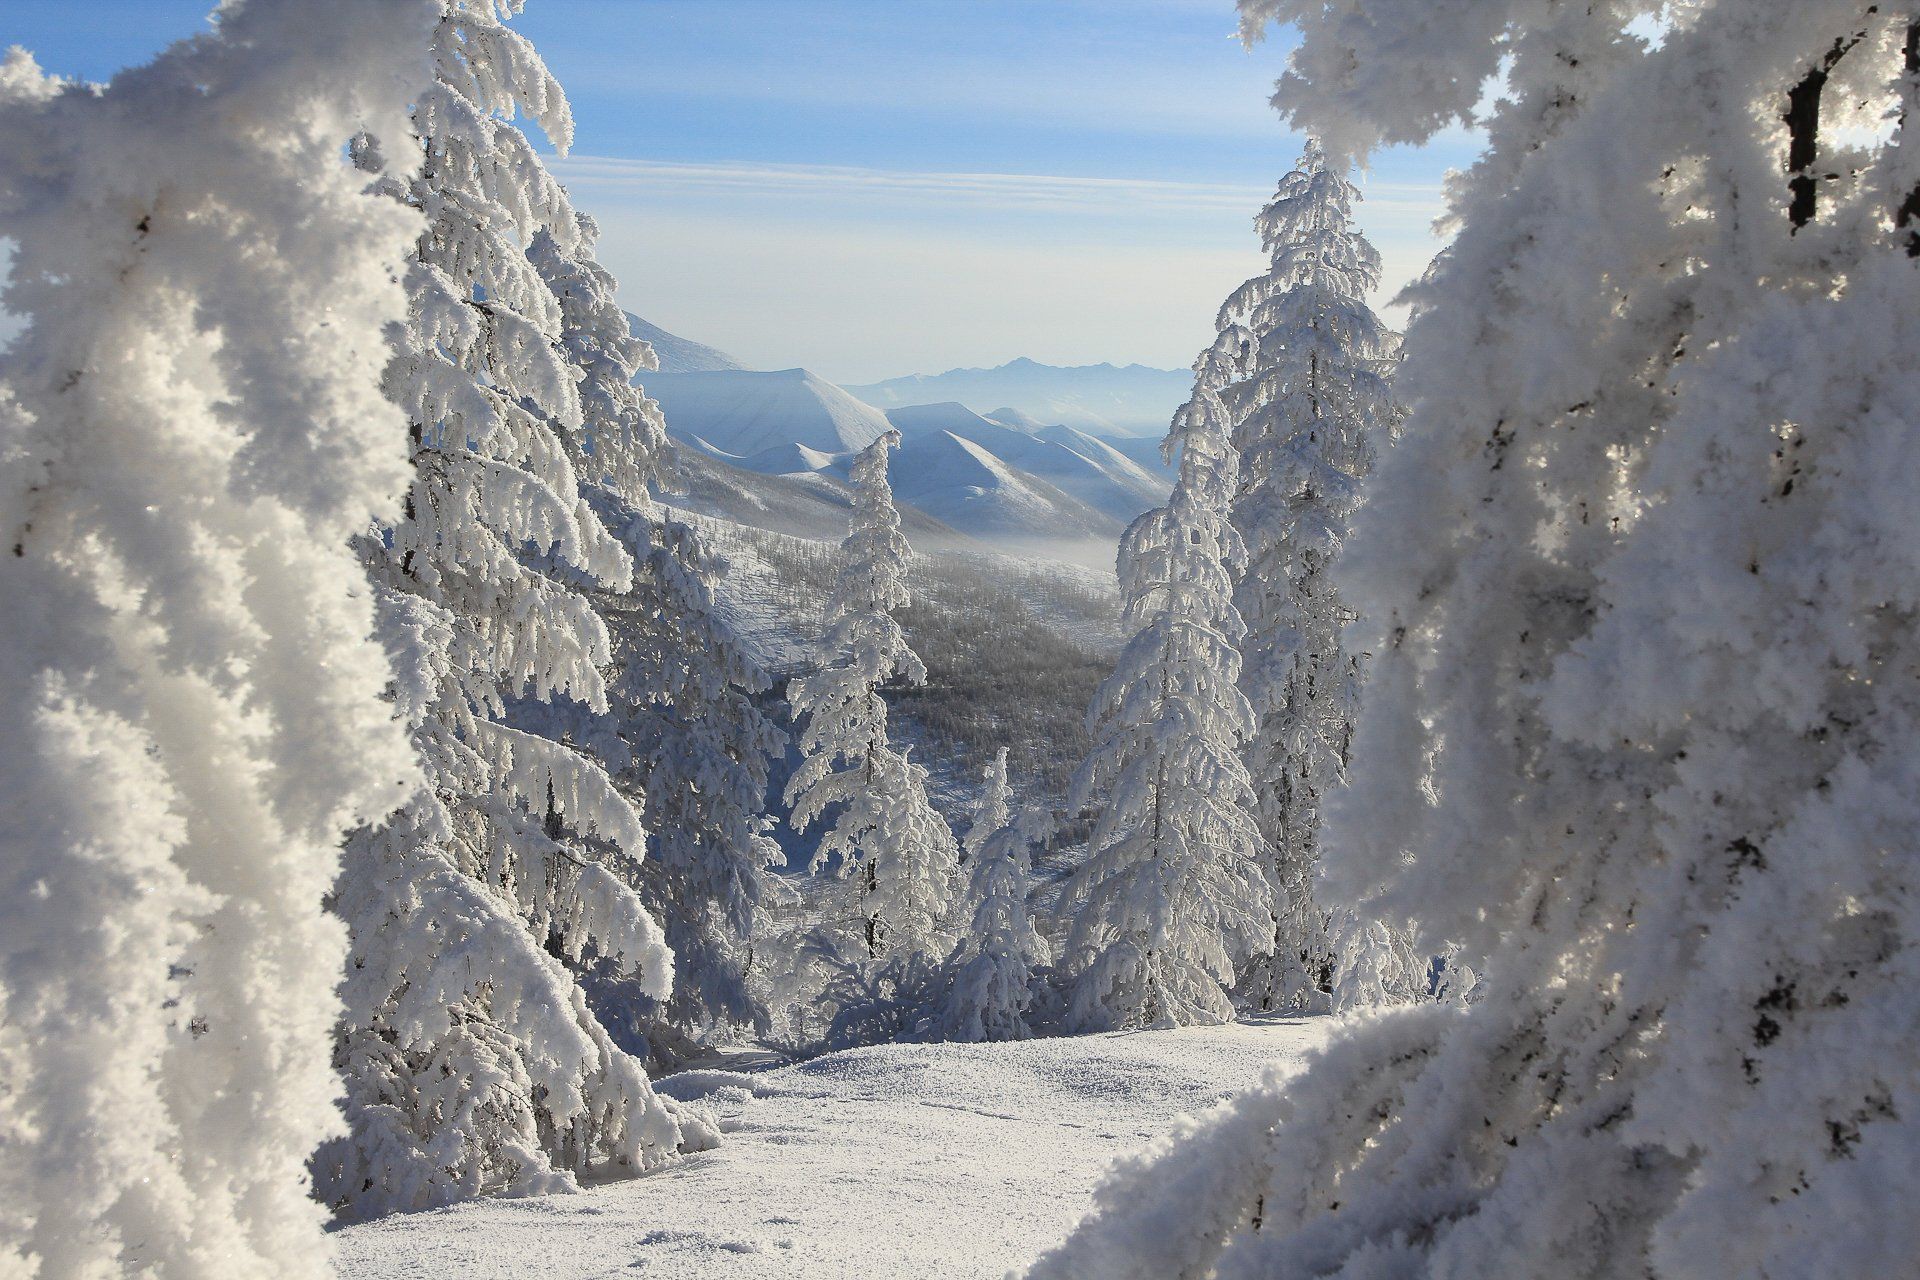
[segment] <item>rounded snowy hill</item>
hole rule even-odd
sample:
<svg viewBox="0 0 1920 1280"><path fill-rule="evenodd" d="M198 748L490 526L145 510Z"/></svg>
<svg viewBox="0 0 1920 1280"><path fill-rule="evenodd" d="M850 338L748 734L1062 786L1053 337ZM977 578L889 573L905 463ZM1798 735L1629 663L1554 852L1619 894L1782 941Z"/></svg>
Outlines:
<svg viewBox="0 0 1920 1280"><path fill-rule="evenodd" d="M895 408L886 415L909 444L931 434L947 433L981 446L998 459L1030 477L1036 477L1122 524L1167 500L1168 485L1101 440L1066 426L1013 425L987 418L956 402Z"/></svg>
<svg viewBox="0 0 1920 1280"><path fill-rule="evenodd" d="M907 435L890 469L893 491L900 499L948 525L972 535L1026 543L1106 541L1117 537L1121 522L1039 477L1008 464L984 445L943 429Z"/></svg>
<svg viewBox="0 0 1920 1280"><path fill-rule="evenodd" d="M682 438L693 439L732 459L748 460L760 455L785 458L796 446L817 455L840 455L863 448L890 428L885 415L806 369L774 371L713 370L684 373L644 373L636 380L645 392L661 404L671 433Z"/></svg>
<svg viewBox="0 0 1920 1280"><path fill-rule="evenodd" d="M630 312L625 312L632 335L649 343L655 353L660 370L669 373L739 370L744 367L731 355L708 345L678 336Z"/></svg>

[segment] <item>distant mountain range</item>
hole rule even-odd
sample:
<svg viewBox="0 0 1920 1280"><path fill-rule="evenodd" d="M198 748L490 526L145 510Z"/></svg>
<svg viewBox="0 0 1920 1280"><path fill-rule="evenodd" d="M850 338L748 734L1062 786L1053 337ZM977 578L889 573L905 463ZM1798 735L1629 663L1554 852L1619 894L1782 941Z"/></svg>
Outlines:
<svg viewBox="0 0 1920 1280"><path fill-rule="evenodd" d="M1040 426L1024 416L1001 409L991 416L982 416L955 402L893 409L886 417L904 436L903 459L916 454L923 441L947 435L984 448L1004 463L1041 479L1121 525L1166 499L1166 485L1104 441L1062 424Z"/></svg>
<svg viewBox="0 0 1920 1280"><path fill-rule="evenodd" d="M634 316L634 331L654 345L664 369L639 375L640 386L661 405L671 434L678 440L690 492L669 501L744 524L810 537L835 536L844 529L849 500L846 480L853 455L891 427L903 437L889 473L911 539L922 548L972 543L1109 565L1115 538L1130 519L1165 500L1171 477L1155 456L1144 464L1133 456L1147 440L1104 439L1067 422L1045 423L1022 406L1008 402L984 414L958 401L895 405L886 412L804 368L765 372L743 370L725 353L675 336ZM1028 361L1007 368L1045 369Z"/></svg>
<svg viewBox="0 0 1920 1280"><path fill-rule="evenodd" d="M1007 406L1035 422L1063 424L1097 436L1163 436L1175 410L1189 398L1192 374L1137 365L1048 366L1022 357L992 369L957 369L935 375L916 375L846 388L851 394L881 409L956 401L984 414L990 406Z"/></svg>

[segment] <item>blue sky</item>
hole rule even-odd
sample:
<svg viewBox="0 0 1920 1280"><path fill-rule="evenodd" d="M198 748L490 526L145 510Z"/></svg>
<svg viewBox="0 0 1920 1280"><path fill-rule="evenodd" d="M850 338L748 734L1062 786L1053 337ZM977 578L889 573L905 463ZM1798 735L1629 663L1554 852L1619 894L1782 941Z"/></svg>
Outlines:
<svg viewBox="0 0 1920 1280"><path fill-rule="evenodd" d="M1265 104L1289 44L1283 32L1248 52L1236 42L1229 0L533 0L519 22L566 87L578 117L574 154L554 163L578 202L603 224L602 258L619 277L627 306L670 329L729 350L753 367L805 365L842 382L1000 362L1021 354L1052 363L1133 362L1182 367L1207 340L1218 299L1260 264L1249 219L1300 145ZM0 43L24 43L50 71L99 80L202 25L209 0L12 0L0 22ZM1365 178L1361 222L1386 256L1389 294L1431 256L1442 173L1472 158L1467 140L1379 157Z"/></svg>

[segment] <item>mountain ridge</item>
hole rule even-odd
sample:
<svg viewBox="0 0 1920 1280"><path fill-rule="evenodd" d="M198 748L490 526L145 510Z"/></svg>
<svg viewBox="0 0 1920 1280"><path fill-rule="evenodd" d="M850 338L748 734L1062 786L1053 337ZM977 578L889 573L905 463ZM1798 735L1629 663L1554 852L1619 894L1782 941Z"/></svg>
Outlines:
<svg viewBox="0 0 1920 1280"><path fill-rule="evenodd" d="M661 372L675 373L740 370L745 367L730 354L702 343L679 336L629 311L623 313L628 320L630 332L650 345L656 354Z"/></svg>
<svg viewBox="0 0 1920 1280"><path fill-rule="evenodd" d="M851 394L883 410L955 401L980 414L1014 412L1036 422L1064 424L1092 434L1137 437L1163 433L1175 410L1187 399L1191 384L1191 373L1136 364L1047 365L1023 356L989 368L955 368L939 374L918 374L845 387Z"/></svg>

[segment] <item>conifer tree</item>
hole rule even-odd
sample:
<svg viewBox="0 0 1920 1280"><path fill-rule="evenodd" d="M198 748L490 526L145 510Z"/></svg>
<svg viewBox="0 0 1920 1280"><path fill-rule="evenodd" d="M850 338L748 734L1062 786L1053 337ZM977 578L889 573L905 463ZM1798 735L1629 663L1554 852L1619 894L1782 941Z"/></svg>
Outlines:
<svg viewBox="0 0 1920 1280"><path fill-rule="evenodd" d="M725 567L693 526L669 516L651 499L651 489L675 484L664 418L633 380L658 364L647 344L633 337L610 274L590 256L595 227L580 214L582 254L571 255L545 230L536 234L531 258L561 305L563 349L581 371L582 431L562 437L598 515L621 538L637 569L627 591L597 591L594 601L609 625L615 666L607 714L595 714L574 701L520 700L515 721L583 745L650 814L648 852L635 881L642 902L662 925L675 958L674 993L666 1004L646 994L644 977L619 977L618 966L597 965L589 993L611 1028L656 1069L667 1069L693 1048L692 1039L720 1024L759 1025L765 1017L746 981L755 917L768 888L766 868L780 856L764 817L770 758L784 750L784 738L751 700L770 683L716 607L714 593Z"/></svg>
<svg viewBox="0 0 1920 1280"><path fill-rule="evenodd" d="M1065 885L1059 909L1072 918L1062 965L1070 990L1069 1021L1090 1030L1226 1021L1233 1015L1226 991L1236 965L1272 936L1271 891L1254 816L1254 789L1238 753L1252 729L1250 706L1238 687L1242 623L1231 601L1231 576L1244 552L1226 516L1237 464L1220 391L1240 373L1250 341L1244 329L1228 325L1196 363L1196 393L1175 417L1167 451L1179 450L1179 477L1168 506L1139 517L1124 534L1118 559L1126 620L1137 632L1097 694L1088 717L1095 746L1074 780L1072 804L1097 809L1088 858Z"/></svg>
<svg viewBox="0 0 1920 1280"><path fill-rule="evenodd" d="M353 838L334 902L353 932L339 1064L347 1079L351 1136L320 1154L322 1194L348 1217L426 1207L477 1194L568 1190L579 1175L643 1170L713 1135L651 1092L640 1063L615 1047L567 966L594 958L634 974L654 999L670 993L672 954L632 888L646 841L639 810L583 748L585 734L609 709L602 673L613 655L588 590L625 591L633 560L585 499L583 482L644 476L653 421L594 361L625 358L595 345L591 223L579 218L509 115L524 111L558 148L572 141L567 101L529 44L502 24L520 8L509 0L448 0L430 47L435 79L417 93L411 139L365 139L363 158L389 147L424 155L418 177L384 185L428 223L407 278L412 315L397 336L386 384L410 420L414 475L404 518L363 543L398 673L395 703L427 768L429 785L385 821ZM513 702L553 704L545 734L508 722Z"/></svg>
<svg viewBox="0 0 1920 1280"><path fill-rule="evenodd" d="M1012 790L1008 773L1008 748L1002 747L983 773L984 788L979 807L969 828L963 846L965 855L970 858L976 854L984 843L1011 820Z"/></svg>
<svg viewBox="0 0 1920 1280"><path fill-rule="evenodd" d="M1323 149L1312 141L1255 223L1272 266L1237 289L1223 307L1223 324L1244 323L1255 337L1251 374L1223 395L1235 419L1234 441L1242 462L1231 515L1248 553L1235 585L1235 603L1247 626L1240 685L1253 705L1255 727L1245 754L1257 795L1257 814L1277 885L1275 937L1242 973L1238 994L1256 1009L1298 1011L1322 1004L1335 989L1349 1000L1389 988L1380 982L1334 983L1335 961L1377 972L1397 955L1384 924L1349 918L1339 955L1328 932L1327 912L1315 899L1322 797L1344 780L1361 676L1358 658L1345 649L1341 633L1352 617L1330 575L1379 442L1391 432L1396 418L1387 387L1394 340L1364 300L1379 281L1379 255L1350 221L1358 190L1329 166Z"/></svg>
<svg viewBox="0 0 1920 1280"><path fill-rule="evenodd" d="M751 696L770 687L768 678L716 606L714 593L727 566L695 528L658 510L645 515L620 504L609 507L609 521L633 552L639 567L632 591L605 601L617 668L609 691L617 706L606 727L617 741L597 743L596 753L608 762L621 789L644 798L651 836L638 887L641 899L662 922L675 957L675 991L665 1004L646 996L630 979L607 991L602 1014L641 1039L655 1068L669 1067L693 1048L690 1039L725 1026L766 1029L767 1012L750 978L755 930L762 906L774 891L767 869L782 859L765 814L771 760L784 750L785 737L759 709Z"/></svg>
<svg viewBox="0 0 1920 1280"><path fill-rule="evenodd" d="M1386 457L1339 572L1375 655L1349 792L1326 815L1326 868L1354 901L1413 917L1429 946L1453 938L1486 964L1467 1004L1396 1011L1354 1026L1301 1075L1246 1096L1108 1184L1094 1218L1036 1276L1253 1276L1868 1277L1907 1271L1920 1247L1916 1192L1920 830L1920 546L1912 516L1920 358L1909 334L1920 274L1902 218L1915 181L1909 109L1920 91L1909 17L1846 0L1528 6L1252 0L1247 20L1300 20L1306 36L1278 101L1341 153L1421 138L1471 115L1494 74L1506 80L1487 127L1491 148L1451 193L1458 238L1422 287L1398 384L1410 407L1403 443ZM1893 107L1887 133L1834 136Z"/></svg>
<svg viewBox="0 0 1920 1280"><path fill-rule="evenodd" d="M792 681L789 697L796 714L807 717L799 744L804 759L785 789L794 828L802 830L833 813L814 859L815 870L837 857L836 871L845 885L847 922L871 959L896 951L944 952L943 927L958 850L946 822L932 809L925 792L926 771L890 745L882 685L896 677L923 684L927 673L891 612L909 602L906 573L911 555L887 481L887 450L898 446L900 435L889 430L860 452L850 473L855 496L852 529L841 549L843 560L828 604L818 672Z"/></svg>
<svg viewBox="0 0 1920 1280"><path fill-rule="evenodd" d="M1003 747L985 773L988 785L978 817L969 832L969 882L965 900L972 917L947 961L940 1006L934 1011L932 1033L936 1040L969 1042L1026 1039L1032 1034L1028 1021L1036 972L1050 962L1050 948L1038 931L1028 906L1031 848L1045 824L1044 816L1030 810L1016 819L1010 815L1011 790L1007 772L1007 749Z"/></svg>
<svg viewBox="0 0 1920 1280"><path fill-rule="evenodd" d="M380 394L385 329L406 313L397 279L419 217L373 195L342 154L356 131L401 129L436 6L408 0L231 0L214 28L99 86L50 78L19 48L0 57L0 239L12 248L3 309L22 323L0 350L0 581L8 616L0 635L0 1037L0 1274L16 1280L119 1276L318 1280L330 1274L323 1209L310 1198L306 1160L340 1126L329 1059L345 933L321 908L345 831L398 803L418 770L381 694L390 677L350 539L375 518L395 515L407 478L403 418Z"/></svg>

